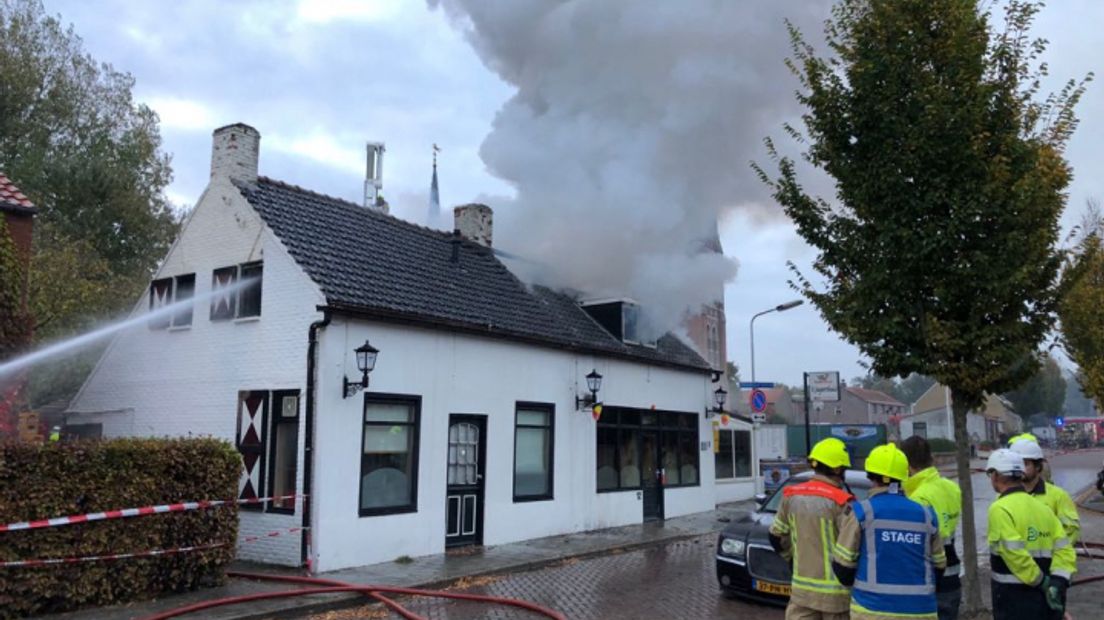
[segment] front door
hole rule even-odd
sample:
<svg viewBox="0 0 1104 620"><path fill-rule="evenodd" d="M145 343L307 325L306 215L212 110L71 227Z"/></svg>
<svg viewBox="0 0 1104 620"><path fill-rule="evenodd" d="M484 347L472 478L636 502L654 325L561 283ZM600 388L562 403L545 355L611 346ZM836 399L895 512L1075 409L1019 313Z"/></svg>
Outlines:
<svg viewBox="0 0 1104 620"><path fill-rule="evenodd" d="M486 416L451 414L449 420L447 469L446 530L446 547L483 543L484 474L485 470L486 440L485 436Z"/></svg>
<svg viewBox="0 0 1104 620"><path fill-rule="evenodd" d="M658 432L642 432L641 437L641 473L643 516L645 521L659 520L663 519L663 490L662 485L663 479L662 462L659 455L660 445Z"/></svg>

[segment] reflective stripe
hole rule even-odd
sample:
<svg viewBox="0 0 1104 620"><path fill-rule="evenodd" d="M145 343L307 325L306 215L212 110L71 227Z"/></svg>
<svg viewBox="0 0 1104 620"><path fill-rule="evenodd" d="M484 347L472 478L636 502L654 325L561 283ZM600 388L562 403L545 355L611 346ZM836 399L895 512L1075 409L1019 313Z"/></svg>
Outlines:
<svg viewBox="0 0 1104 620"><path fill-rule="evenodd" d="M1010 550L1019 550L1025 548L1025 541L1015 540L1009 541L999 540L996 544Z"/></svg>
<svg viewBox="0 0 1104 620"><path fill-rule="evenodd" d="M1070 540L1064 537L1063 538L1059 538L1055 540L1053 547L1055 550L1063 548L1070 545Z"/></svg>
<svg viewBox="0 0 1104 620"><path fill-rule="evenodd" d="M831 582L794 576L791 581L792 587L817 592L821 592L831 594L849 594L849 589L836 582Z"/></svg>
<svg viewBox="0 0 1104 620"><path fill-rule="evenodd" d="M834 553L846 560L853 562L857 560L860 554L844 547L837 543L833 547Z"/></svg>
<svg viewBox="0 0 1104 620"><path fill-rule="evenodd" d="M855 587L867 592L879 594L914 595L927 595L935 593L935 586L930 584L919 585L887 584L875 583L863 580L855 580Z"/></svg>
<svg viewBox="0 0 1104 620"><path fill-rule="evenodd" d="M1028 552L1032 557L1037 558L1052 558L1052 551L1049 549L1034 549L1032 550L1028 550Z"/></svg>
<svg viewBox="0 0 1104 620"><path fill-rule="evenodd" d="M900 618L916 620L937 620L937 612L923 613L913 614L896 612L874 611L867 609L852 599L850 609L852 614L864 615L878 617L885 617Z"/></svg>
<svg viewBox="0 0 1104 620"><path fill-rule="evenodd" d="M992 575L992 580L998 583L1015 584L1023 584L1025 583L1013 574L1009 574L993 572Z"/></svg>
<svg viewBox="0 0 1104 620"><path fill-rule="evenodd" d="M927 534L933 531L929 523L924 523L885 519L875 519L874 523L874 527L881 529L893 529Z"/></svg>
<svg viewBox="0 0 1104 620"><path fill-rule="evenodd" d="M1072 572L1067 570L1054 570L1051 572L1051 576L1061 577L1067 580L1070 580L1072 576Z"/></svg>
<svg viewBox="0 0 1104 620"><path fill-rule="evenodd" d="M956 564L952 566L948 566L944 572L945 577L957 576L961 576L961 564Z"/></svg>
<svg viewBox="0 0 1104 620"><path fill-rule="evenodd" d="M873 525L874 521L873 508L868 498L859 503L863 511L863 519L862 528L865 535L865 540L868 556L866 561L867 577L868 581L877 581L876 542L875 533Z"/></svg>

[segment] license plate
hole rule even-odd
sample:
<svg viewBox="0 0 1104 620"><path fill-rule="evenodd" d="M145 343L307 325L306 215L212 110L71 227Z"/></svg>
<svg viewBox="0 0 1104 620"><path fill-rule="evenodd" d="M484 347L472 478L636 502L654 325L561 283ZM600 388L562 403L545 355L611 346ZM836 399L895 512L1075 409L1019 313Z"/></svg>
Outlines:
<svg viewBox="0 0 1104 620"><path fill-rule="evenodd" d="M760 580L755 580L753 584L754 589L760 592L785 596L790 596L791 592L791 585L777 584L769 582L765 582Z"/></svg>

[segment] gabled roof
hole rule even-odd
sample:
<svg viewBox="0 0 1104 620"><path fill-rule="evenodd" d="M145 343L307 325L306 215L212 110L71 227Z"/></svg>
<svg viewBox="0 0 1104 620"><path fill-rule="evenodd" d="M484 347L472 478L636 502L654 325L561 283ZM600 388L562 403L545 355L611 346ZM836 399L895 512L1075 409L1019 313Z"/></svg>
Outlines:
<svg viewBox="0 0 1104 620"><path fill-rule="evenodd" d="M34 205L7 176L0 172L0 211L9 211L32 214L37 210Z"/></svg>
<svg viewBox="0 0 1104 620"><path fill-rule="evenodd" d="M321 289L330 308L343 313L377 319L437 326L458 330L703 371L711 369L708 363L679 339L669 334L659 339L656 348L628 345L611 336L569 297L542 286L529 287L516 278L489 249L449 234L419 226L361 206L260 176L256 183L235 182L240 192L288 249L295 261Z"/></svg>
<svg viewBox="0 0 1104 620"><path fill-rule="evenodd" d="M895 406L905 406L903 403L879 390L874 390L856 387L848 387L847 391L864 401L870 403L883 404Z"/></svg>

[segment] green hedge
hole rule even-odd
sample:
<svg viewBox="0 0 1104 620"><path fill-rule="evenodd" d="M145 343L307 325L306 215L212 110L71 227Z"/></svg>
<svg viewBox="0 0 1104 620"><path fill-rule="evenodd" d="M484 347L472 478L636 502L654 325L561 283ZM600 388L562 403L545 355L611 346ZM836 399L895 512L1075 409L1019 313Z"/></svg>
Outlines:
<svg viewBox="0 0 1104 620"><path fill-rule="evenodd" d="M143 558L17 568L0 568L0 617L7 618L138 600L162 593L218 584L225 580L225 566L234 558L238 522L237 505L192 511L83 523L42 529L0 533L0 561L55 558L124 553L216 543L224 545L208 550ZM6 523L186 501L235 498L241 467L239 454L226 442L210 439L120 439L116 440L37 444L0 443L0 523Z"/></svg>
<svg viewBox="0 0 1104 620"><path fill-rule="evenodd" d="M942 438L929 438L928 442L930 449L933 454L946 453L954 453L957 449L957 445L953 440Z"/></svg>

